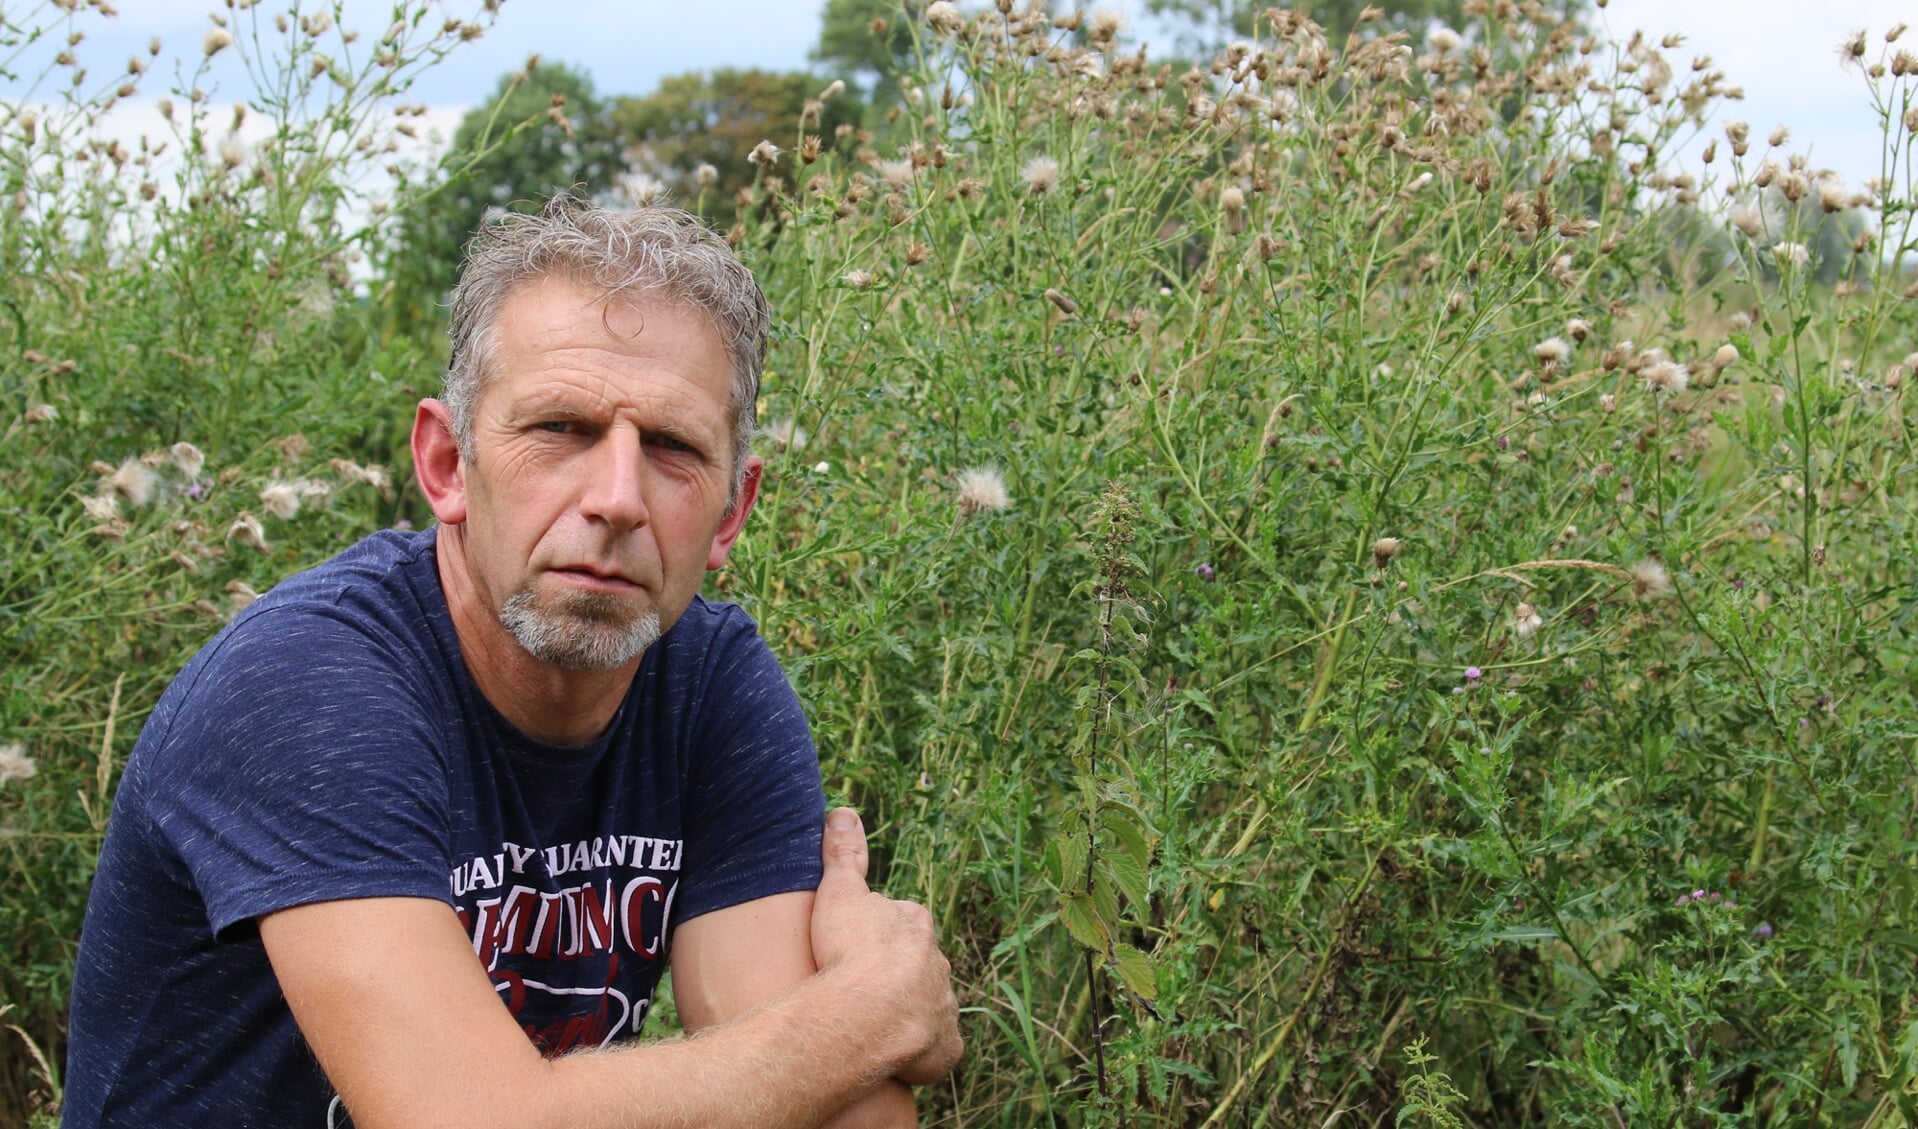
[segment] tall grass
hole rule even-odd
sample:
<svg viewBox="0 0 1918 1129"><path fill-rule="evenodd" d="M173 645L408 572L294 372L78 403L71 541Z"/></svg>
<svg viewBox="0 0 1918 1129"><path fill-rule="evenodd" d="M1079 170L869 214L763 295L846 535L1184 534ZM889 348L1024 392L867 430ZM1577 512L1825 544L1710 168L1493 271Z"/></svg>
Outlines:
<svg viewBox="0 0 1918 1129"><path fill-rule="evenodd" d="M712 588L757 615L812 712L830 790L865 810L885 888L930 904L955 960L970 1057L922 1106L942 1125L1901 1124L1914 1120L1914 952L1913 447L1905 400L1913 368L1913 81L1899 45L1870 40L1853 66L1884 127L1886 177L1863 199L1832 198L1785 150L1726 136L1703 168L1671 164L1728 81L1647 41L1609 44L1535 6L1498 2L1419 43L1367 32L1331 44L1302 16L1267 13L1255 38L1189 70L1118 49L1104 20L932 5L895 120L848 160L796 122L742 204L735 232L781 317L760 418L771 472L745 542ZM326 460L393 468L407 400L430 387L430 343L378 339L379 288L340 270L332 210L282 201L296 180L195 160L179 194L60 208L38 181L7 235L7 298L39 361L0 360L11 404L1 730L40 770L0 787L8 959L0 988L38 1045L55 1047L72 940L115 764L163 681L218 622L232 580L256 587L407 509ZM232 523L275 481L338 484L288 521L260 516L270 556ZM1797 257L1821 201L1868 218L1871 238ZM144 504L86 516L144 453L157 477ZM18 115L0 130L0 163L30 176ZM188 477L160 451L192 440L212 470ZM152 234L134 242L106 230L130 214ZM1676 249L1679 230L1727 234Z"/></svg>

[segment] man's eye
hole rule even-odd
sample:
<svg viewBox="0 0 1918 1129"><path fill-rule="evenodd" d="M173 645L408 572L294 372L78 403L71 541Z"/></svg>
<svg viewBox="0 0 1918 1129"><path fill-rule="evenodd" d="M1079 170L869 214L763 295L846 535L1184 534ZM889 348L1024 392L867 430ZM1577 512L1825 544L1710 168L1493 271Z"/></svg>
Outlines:
<svg viewBox="0 0 1918 1129"><path fill-rule="evenodd" d="M555 434L569 434L576 430L576 424L569 420L548 420L537 424L540 430Z"/></svg>
<svg viewBox="0 0 1918 1129"><path fill-rule="evenodd" d="M669 451L682 453L690 452L694 449L685 442L672 436L660 434L649 437L651 444Z"/></svg>

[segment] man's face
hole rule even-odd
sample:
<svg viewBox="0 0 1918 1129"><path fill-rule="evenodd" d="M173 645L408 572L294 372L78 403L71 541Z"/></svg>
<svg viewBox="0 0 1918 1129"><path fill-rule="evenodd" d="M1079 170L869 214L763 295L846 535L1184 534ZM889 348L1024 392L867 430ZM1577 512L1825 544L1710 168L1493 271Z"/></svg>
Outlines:
<svg viewBox="0 0 1918 1129"><path fill-rule="evenodd" d="M570 669L611 670L635 657L674 624L692 600L706 570L722 564L731 538L714 539L728 515L731 460L730 359L718 335L698 311L650 299L610 300L570 280L554 276L518 290L501 306L489 378L475 407L470 458L461 458L466 566L481 604L537 659Z"/></svg>

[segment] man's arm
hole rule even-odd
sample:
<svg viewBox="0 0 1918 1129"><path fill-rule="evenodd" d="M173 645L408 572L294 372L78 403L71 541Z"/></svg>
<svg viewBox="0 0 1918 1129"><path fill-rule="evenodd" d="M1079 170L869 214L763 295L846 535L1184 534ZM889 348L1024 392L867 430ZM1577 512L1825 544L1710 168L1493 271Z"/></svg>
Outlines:
<svg viewBox="0 0 1918 1129"><path fill-rule="evenodd" d="M697 917L676 927L672 948L672 989L678 1014L688 1032L696 1032L734 1020L816 973L810 931L815 894L806 892L766 897ZM917 1125L916 1105L910 1088L890 1078L828 1122L833 1129L858 1129Z"/></svg>
<svg viewBox="0 0 1918 1129"><path fill-rule="evenodd" d="M362 899L310 904L260 918L260 934L296 1021L360 1129L430 1126L489 1127L811 1126L820 1124L892 1075L949 1069L961 1053L948 965L933 941L930 916L922 907L872 894L863 884L865 842L854 819L852 829L829 824L825 839L825 870L808 929L822 969L733 1020L710 1028L698 1037L545 1060L503 1007L450 907L420 898Z"/></svg>

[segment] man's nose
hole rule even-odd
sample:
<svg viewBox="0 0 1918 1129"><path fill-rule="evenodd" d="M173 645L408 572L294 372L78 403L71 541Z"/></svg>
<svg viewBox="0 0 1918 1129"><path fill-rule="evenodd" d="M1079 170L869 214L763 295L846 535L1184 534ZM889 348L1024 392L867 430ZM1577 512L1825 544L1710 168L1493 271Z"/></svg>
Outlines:
<svg viewBox="0 0 1918 1129"><path fill-rule="evenodd" d="M648 515L643 496L646 472L644 445L640 436L631 430L616 428L604 434L594 446L592 456L587 462L587 481L581 484L581 512L586 517L603 521L619 529L628 529L644 524Z"/></svg>

